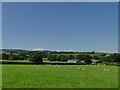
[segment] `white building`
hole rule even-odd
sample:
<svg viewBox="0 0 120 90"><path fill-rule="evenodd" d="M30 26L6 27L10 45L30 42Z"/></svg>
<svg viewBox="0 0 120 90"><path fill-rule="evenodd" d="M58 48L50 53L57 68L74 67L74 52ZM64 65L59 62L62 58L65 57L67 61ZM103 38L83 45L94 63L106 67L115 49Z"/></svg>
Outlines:
<svg viewBox="0 0 120 90"><path fill-rule="evenodd" d="M92 59L91 62L92 60L92 64L96 64L100 61L98 60Z"/></svg>
<svg viewBox="0 0 120 90"><path fill-rule="evenodd" d="M67 62L72 63L78 63L79 61L80 60L73 59L72 60L68 60Z"/></svg>

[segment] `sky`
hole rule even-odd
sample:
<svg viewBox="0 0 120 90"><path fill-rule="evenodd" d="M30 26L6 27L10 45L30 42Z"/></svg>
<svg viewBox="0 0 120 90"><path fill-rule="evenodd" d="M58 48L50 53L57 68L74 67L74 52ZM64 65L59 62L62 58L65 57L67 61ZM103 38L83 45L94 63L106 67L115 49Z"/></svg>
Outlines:
<svg viewBox="0 0 120 90"><path fill-rule="evenodd" d="M2 13L0 15L0 48L2 48ZM2 12L2 4L0 1L0 12Z"/></svg>
<svg viewBox="0 0 120 90"><path fill-rule="evenodd" d="M3 25L2 30L2 44L3 48L14 48L34 50L40 49L42 50L46 49L47 50L58 50L79 51L98 51L113 52L117 52L118 50L118 3L116 2L108 2L98 3L92 2L82 3L84 2L74 3L64 2L58 3L52 2L46 3L40 2L34 3L36 2L28 3L23 2L21 3L3 3L2 12L3 19L2 23Z"/></svg>

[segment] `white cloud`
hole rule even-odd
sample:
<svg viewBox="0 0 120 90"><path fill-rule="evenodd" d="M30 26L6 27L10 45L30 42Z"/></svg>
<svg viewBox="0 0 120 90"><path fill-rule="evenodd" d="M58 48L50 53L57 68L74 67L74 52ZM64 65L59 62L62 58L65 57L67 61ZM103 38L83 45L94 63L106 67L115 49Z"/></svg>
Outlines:
<svg viewBox="0 0 120 90"><path fill-rule="evenodd" d="M62 52L60 51L66 52L70 52L75 51L70 49L71 50L53 50L40 48L35 48L33 49L31 50L34 51L45 51L43 50L53 51Z"/></svg>
<svg viewBox="0 0 120 90"><path fill-rule="evenodd" d="M39 48L36 48L32 49L32 51L43 51L45 49Z"/></svg>
<svg viewBox="0 0 120 90"><path fill-rule="evenodd" d="M71 52L75 50L70 50L72 49L68 50L71 51Z"/></svg>

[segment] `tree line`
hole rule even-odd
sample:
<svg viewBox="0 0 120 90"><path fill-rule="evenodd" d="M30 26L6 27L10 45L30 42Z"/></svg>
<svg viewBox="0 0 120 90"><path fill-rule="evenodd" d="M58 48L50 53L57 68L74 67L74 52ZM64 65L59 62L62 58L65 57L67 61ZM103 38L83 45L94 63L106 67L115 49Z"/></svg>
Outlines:
<svg viewBox="0 0 120 90"><path fill-rule="evenodd" d="M110 54L101 53L98 55L97 56L94 52L94 55L92 51L92 53L93 55L86 53L75 54L71 53L73 54L69 54L63 53L65 54L59 54L54 52L54 54L49 52L26 52L28 53L22 52L11 52L7 53L3 52L2 55L2 59L5 60L28 60L36 63L37 62L39 63L43 62L43 58L46 58L50 61L61 61L61 62L65 61L66 62L67 60L76 59L80 61L82 61L82 60L86 62L87 63L91 63L91 59L99 60L101 62L119 62L120 60L120 54L116 53Z"/></svg>

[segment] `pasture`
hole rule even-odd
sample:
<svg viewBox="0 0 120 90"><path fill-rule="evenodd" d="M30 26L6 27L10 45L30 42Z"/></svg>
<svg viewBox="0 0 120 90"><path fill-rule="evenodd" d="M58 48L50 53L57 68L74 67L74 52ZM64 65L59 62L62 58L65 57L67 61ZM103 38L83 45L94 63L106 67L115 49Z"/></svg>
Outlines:
<svg viewBox="0 0 120 90"><path fill-rule="evenodd" d="M117 88L118 86L118 67L116 66L97 65L2 65L2 87L5 88Z"/></svg>
<svg viewBox="0 0 120 90"><path fill-rule="evenodd" d="M2 86L2 64L0 64L0 90L1 90Z"/></svg>

